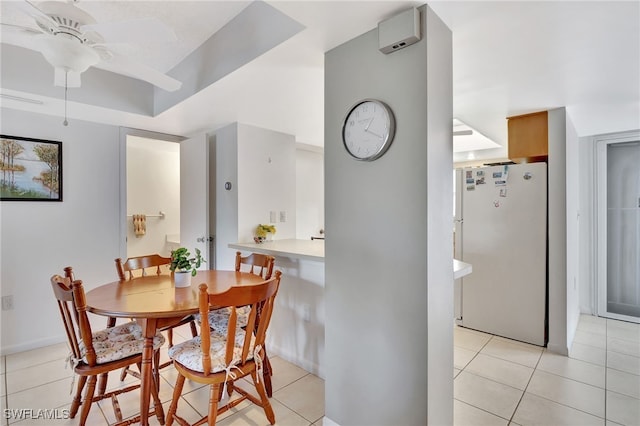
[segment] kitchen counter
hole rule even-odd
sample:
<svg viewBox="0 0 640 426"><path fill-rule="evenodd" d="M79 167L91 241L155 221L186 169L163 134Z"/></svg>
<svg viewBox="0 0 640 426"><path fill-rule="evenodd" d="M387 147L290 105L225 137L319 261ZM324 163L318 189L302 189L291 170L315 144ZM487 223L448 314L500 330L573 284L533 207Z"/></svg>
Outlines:
<svg viewBox="0 0 640 426"><path fill-rule="evenodd" d="M229 243L228 247L240 250L248 251L276 256L298 259L311 260L324 262L324 240L282 239L284 240L276 240L259 243Z"/></svg>
<svg viewBox="0 0 640 426"><path fill-rule="evenodd" d="M254 252L275 256L275 269L281 271L283 275L270 326L268 340L270 353L324 378L324 349L325 309L324 304L325 268L325 240L282 239L259 243L230 243L227 247L242 251L246 255ZM453 259L453 278L457 279L471 273L472 265Z"/></svg>

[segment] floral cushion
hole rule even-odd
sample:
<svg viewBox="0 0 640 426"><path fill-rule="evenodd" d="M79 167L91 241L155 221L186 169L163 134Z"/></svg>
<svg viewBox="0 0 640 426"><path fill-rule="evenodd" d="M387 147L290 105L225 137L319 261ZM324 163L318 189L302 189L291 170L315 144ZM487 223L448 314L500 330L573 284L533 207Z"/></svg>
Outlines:
<svg viewBox="0 0 640 426"><path fill-rule="evenodd" d="M175 345L169 349L168 353L169 357L179 363L193 371L204 372L202 360L201 335L189 340ZM222 334L214 331L211 335L210 341L211 373L214 373L229 370L225 362L226 344L226 334ZM241 359L245 333L241 328L236 332L233 359L229 366L237 365ZM248 359L252 360L255 340L254 335L250 334L252 339L249 349Z"/></svg>
<svg viewBox="0 0 640 426"><path fill-rule="evenodd" d="M224 308L216 309L209 312L209 325L211 329L226 336L229 319L231 312L231 308L226 307ZM247 325L250 312L250 306L244 306L236 309L237 318L236 329L244 328ZM200 315L199 313L195 317L198 324L201 324Z"/></svg>
<svg viewBox="0 0 640 426"><path fill-rule="evenodd" d="M100 364L125 358L134 355L142 353L144 343L144 339L142 329L138 323L132 321L128 323L119 325L114 327L95 332L92 335L93 346L96 353L97 364ZM161 333L157 333L153 340L153 344L154 350L159 348L164 344L165 340ZM86 349L82 340L79 345L83 356L82 360L87 364L86 353Z"/></svg>

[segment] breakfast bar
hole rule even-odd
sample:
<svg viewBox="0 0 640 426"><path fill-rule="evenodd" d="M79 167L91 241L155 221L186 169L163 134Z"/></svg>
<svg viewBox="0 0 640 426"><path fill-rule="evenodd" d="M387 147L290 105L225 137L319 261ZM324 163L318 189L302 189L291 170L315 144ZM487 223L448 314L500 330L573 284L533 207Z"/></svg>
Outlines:
<svg viewBox="0 0 640 426"><path fill-rule="evenodd" d="M231 243L228 247L239 250L245 254L251 252L267 254L275 257L275 269L282 271L283 276L276 300L276 306L273 312L267 338L270 353L295 364L324 379L324 331L325 327L324 290L325 281L324 264L324 240L314 240L284 239L255 243Z"/></svg>
<svg viewBox="0 0 640 426"><path fill-rule="evenodd" d="M325 323L324 293L325 283L324 256L324 240L283 239L257 243L232 243L227 246L245 253L253 252L275 256L276 269L282 271L283 275L267 338L270 352L323 378L325 373L323 367L325 343L324 337ZM453 259L453 278L458 279L472 272L472 265Z"/></svg>

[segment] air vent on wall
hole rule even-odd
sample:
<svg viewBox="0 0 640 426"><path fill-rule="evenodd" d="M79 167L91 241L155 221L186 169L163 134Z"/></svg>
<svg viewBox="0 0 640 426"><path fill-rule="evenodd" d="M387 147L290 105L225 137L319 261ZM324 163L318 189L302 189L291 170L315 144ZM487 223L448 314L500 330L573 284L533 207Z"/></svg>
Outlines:
<svg viewBox="0 0 640 426"><path fill-rule="evenodd" d="M415 43L421 39L420 22L420 11L415 8L412 8L378 24L379 50L386 54L399 50Z"/></svg>

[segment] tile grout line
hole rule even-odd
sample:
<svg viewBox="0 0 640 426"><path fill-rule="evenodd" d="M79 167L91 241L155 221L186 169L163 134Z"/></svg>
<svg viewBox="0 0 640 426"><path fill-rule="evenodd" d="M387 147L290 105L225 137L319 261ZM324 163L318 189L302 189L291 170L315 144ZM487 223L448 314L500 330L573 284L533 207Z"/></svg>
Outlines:
<svg viewBox="0 0 640 426"><path fill-rule="evenodd" d="M5 394L3 397L5 401L5 409L9 409L8 396L9 394L8 389L7 372L6 367L7 369L6 362L6 356L2 356L2 365L4 373L4 379L3 377L5 388ZM5 418L5 423L4 421L5 426L9 426L9 419Z"/></svg>
<svg viewBox="0 0 640 426"><path fill-rule="evenodd" d="M604 380L604 384L605 388L604 393L604 411L605 425L607 420L607 411L608 389L607 385L608 379L608 337L609 319L606 319L605 324L605 360L604 371L605 375Z"/></svg>
<svg viewBox="0 0 640 426"><path fill-rule="evenodd" d="M482 411L491 415L507 421L508 422L510 422L510 420L503 417L495 413L489 411L483 408L475 406L476 405L471 404L468 402L458 399L454 397L454 401L459 401L459 402L474 408L478 410Z"/></svg>
<svg viewBox="0 0 640 426"><path fill-rule="evenodd" d="M510 424L515 421L513 420L518 409L522 401L530 383L537 369L543 355L545 351L545 349L543 349L540 354L527 383L519 399L509 420L509 424Z"/></svg>

